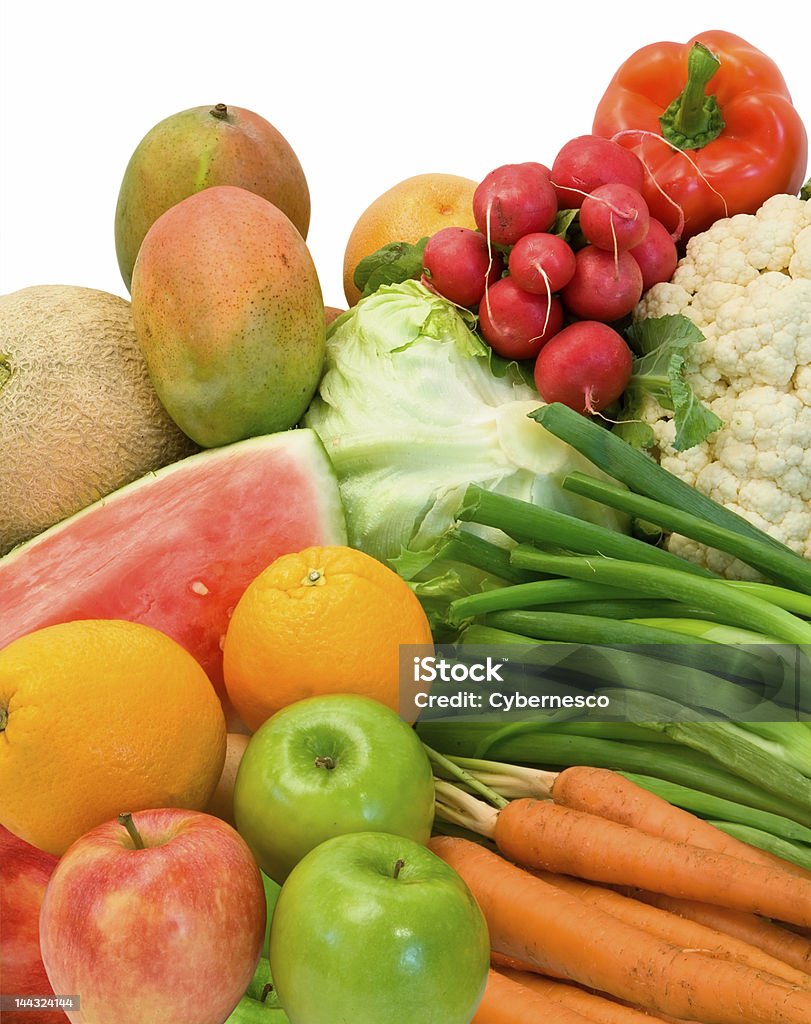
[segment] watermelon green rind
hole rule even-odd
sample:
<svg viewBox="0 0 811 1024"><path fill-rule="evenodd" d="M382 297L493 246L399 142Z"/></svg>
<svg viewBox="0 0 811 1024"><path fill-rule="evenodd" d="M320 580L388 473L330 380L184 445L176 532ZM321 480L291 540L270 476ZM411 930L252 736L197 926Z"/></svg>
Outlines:
<svg viewBox="0 0 811 1024"><path fill-rule="evenodd" d="M346 530L336 477L322 442L312 430L300 429L252 438L187 457L121 488L0 557L0 648L38 627L80 618L122 618L154 626L176 639L198 659L222 694L221 643L233 607L250 581L279 555L315 544L346 544Z"/></svg>

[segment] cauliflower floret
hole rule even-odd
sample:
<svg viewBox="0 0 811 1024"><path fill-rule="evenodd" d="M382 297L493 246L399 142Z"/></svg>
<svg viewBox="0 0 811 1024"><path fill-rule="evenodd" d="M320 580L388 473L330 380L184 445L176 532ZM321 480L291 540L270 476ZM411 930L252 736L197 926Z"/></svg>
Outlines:
<svg viewBox="0 0 811 1024"><path fill-rule="evenodd" d="M687 377L698 398L724 422L722 427L701 444L679 453L674 448L675 427L670 414L654 402L644 403L640 416L652 425L663 467L805 556L811 559L811 202L783 195L770 198L755 215L739 215L715 223L708 231L691 239L671 283L652 287L636 310L636 319L682 313L701 329L706 341L696 345L688 360ZM743 563L676 535L670 540L670 549L727 576L753 578Z"/></svg>

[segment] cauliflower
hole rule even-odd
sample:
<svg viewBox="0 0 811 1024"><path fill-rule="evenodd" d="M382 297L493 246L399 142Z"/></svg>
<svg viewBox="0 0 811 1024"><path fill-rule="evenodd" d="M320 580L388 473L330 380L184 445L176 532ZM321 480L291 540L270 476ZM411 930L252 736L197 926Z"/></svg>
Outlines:
<svg viewBox="0 0 811 1024"><path fill-rule="evenodd" d="M651 287L635 312L635 320L681 313L698 327L706 339L693 345L687 354L686 378L700 402L723 421L723 426L701 443L681 452L674 448L675 426L672 414L650 397L641 406L641 417L652 425L662 466L807 558L811 558L811 201L780 194L767 201L755 215L739 215L716 222L708 231L692 238L671 282ZM740 562L676 535L670 541L671 549L726 576L752 575Z"/></svg>

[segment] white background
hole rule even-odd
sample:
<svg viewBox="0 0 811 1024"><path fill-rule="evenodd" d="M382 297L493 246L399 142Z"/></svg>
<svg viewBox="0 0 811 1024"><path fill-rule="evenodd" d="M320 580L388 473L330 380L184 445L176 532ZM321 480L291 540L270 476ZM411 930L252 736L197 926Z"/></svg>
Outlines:
<svg viewBox="0 0 811 1024"><path fill-rule="evenodd" d="M251 108L271 121L295 148L308 179L313 204L309 239L327 304L345 306L341 281L343 248L358 215L381 192L411 174L441 170L478 179L500 163L533 160L549 163L566 139L590 131L593 110L616 67L639 46L661 39L685 40L697 32L720 27L743 36L778 61L805 123L811 127L811 81L807 32L799 15L780 4L720 2L639 3L499 0L341 3L222 0L218 2L0 2L0 293L44 283L80 284L127 295L118 271L113 242L113 217L121 177L132 150L156 121L187 107L220 102Z"/></svg>

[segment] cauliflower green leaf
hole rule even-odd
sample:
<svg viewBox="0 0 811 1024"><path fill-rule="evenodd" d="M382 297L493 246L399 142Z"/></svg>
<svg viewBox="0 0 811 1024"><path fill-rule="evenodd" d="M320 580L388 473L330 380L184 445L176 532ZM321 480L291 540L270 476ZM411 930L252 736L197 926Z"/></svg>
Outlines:
<svg viewBox="0 0 811 1024"><path fill-rule="evenodd" d="M641 416L646 399L653 398L663 410L672 412L676 430L673 447L680 452L699 444L723 425L719 417L702 405L693 392L686 375L686 355L693 346L704 341L704 335L686 316L675 314L637 321L627 328L626 337L636 356L633 362L632 375L624 396L620 422L615 429L619 436L636 447L649 448L655 443L653 428Z"/></svg>

